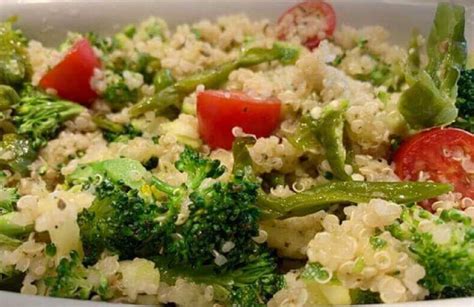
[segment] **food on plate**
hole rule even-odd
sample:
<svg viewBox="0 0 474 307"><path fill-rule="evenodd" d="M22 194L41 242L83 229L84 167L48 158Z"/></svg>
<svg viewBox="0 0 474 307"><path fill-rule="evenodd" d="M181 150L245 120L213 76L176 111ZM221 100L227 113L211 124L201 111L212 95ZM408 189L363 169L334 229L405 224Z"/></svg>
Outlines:
<svg viewBox="0 0 474 307"><path fill-rule="evenodd" d="M152 17L107 37L94 33L69 33L60 46L48 47L24 35L13 18L0 22L0 290L45 296L100 301L189 306L298 306L387 303L474 296L474 70L469 66L464 34L465 14L463 6L439 3L428 38L414 32L407 49L391 44L386 29L376 25L357 29L343 24L330 2L307 0L292 7L275 20L252 20L242 14L178 25L174 31L159 17Z"/></svg>

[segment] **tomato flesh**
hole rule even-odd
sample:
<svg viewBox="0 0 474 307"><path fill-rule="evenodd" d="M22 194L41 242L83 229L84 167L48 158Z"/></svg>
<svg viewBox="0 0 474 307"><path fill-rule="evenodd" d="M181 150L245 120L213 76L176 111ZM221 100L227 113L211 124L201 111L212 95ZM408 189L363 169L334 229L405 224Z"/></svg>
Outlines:
<svg viewBox="0 0 474 307"><path fill-rule="evenodd" d="M271 99L263 101L249 96L241 92L234 92L209 90L207 91L199 92L197 96L197 115L199 128L199 132L204 141L212 148L218 148L231 149L234 138L232 131L234 127L240 127L246 133L253 134L257 137L267 137L277 128L280 122L281 102L276 99Z"/></svg>
<svg viewBox="0 0 474 307"><path fill-rule="evenodd" d="M81 39L75 43L71 49L66 55L64 59L43 76L39 83L42 88L47 89L49 88L54 89L59 97L80 103L88 106L98 96L91 86L90 81L94 73L94 69L100 67L100 61L96 56L89 42L85 39Z"/></svg>
<svg viewBox="0 0 474 307"><path fill-rule="evenodd" d="M324 1L316 0L308 0L294 6L287 10L278 20L278 38L282 40L286 40L291 32L297 32L301 39L302 44L311 50L319 46L321 40L332 36L336 27L336 15L332 6ZM315 23L311 24L310 21L320 20L322 24ZM299 27L302 31L298 31Z"/></svg>
<svg viewBox="0 0 474 307"><path fill-rule="evenodd" d="M427 177L427 179L432 181L452 184L455 191L461 193L464 197L468 197L474 199L474 175L472 162L474 162L474 135L464 130L452 128L435 128L417 134L402 143L400 147L394 155L395 169L396 174L403 180L417 181L421 177Z"/></svg>

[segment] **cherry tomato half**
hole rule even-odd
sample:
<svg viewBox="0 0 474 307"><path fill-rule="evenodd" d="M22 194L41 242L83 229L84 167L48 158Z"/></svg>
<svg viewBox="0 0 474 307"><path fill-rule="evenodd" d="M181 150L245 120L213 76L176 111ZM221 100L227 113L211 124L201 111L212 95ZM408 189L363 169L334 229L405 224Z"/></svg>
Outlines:
<svg viewBox="0 0 474 307"><path fill-rule="evenodd" d="M279 100L273 99L263 101L249 96L241 92L233 92L209 90L198 93L197 100L197 113L199 128L199 132L204 141L212 148L218 148L231 149L234 138L232 131L234 127L240 127L246 133L255 135L258 137L265 137L270 135L278 126L280 122L280 118L281 104Z"/></svg>
<svg viewBox="0 0 474 307"><path fill-rule="evenodd" d="M434 128L434 129L423 131L404 141L400 147L394 155L395 169L396 174L403 180L409 180L416 181L421 177L427 176L427 178L436 182L449 183L453 185L455 191L460 193L465 197L474 198L474 135L464 130L452 128Z"/></svg>
<svg viewBox="0 0 474 307"><path fill-rule="evenodd" d="M319 43L324 39L332 36L336 26L336 15L332 6L324 1L316 0L308 0L292 7L285 12L278 20L278 39L285 40L290 37L296 35L300 37L301 43L311 50L319 46Z"/></svg>
<svg viewBox="0 0 474 307"><path fill-rule="evenodd" d="M85 39L81 39L75 43L71 49L61 61L42 77L39 84L43 89L51 88L55 90L60 97L86 105L89 105L97 96L96 92L91 88L90 81L94 73L94 69L100 67L100 61L96 56L89 42Z"/></svg>

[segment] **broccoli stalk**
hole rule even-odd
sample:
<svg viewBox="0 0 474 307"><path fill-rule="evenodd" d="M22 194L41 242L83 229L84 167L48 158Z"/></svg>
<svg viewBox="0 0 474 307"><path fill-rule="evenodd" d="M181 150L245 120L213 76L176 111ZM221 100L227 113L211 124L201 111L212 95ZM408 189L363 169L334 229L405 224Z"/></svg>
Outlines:
<svg viewBox="0 0 474 307"><path fill-rule="evenodd" d="M420 283L430 292L430 297L435 299L453 297L474 296L474 228L471 223L471 219L460 211L453 209L442 211L440 216L435 215L416 205L405 206L399 220L387 228L394 237L407 243L408 251L417 262L425 268L426 274ZM439 228L449 235L449 239L435 239L432 232L426 230L429 224Z"/></svg>

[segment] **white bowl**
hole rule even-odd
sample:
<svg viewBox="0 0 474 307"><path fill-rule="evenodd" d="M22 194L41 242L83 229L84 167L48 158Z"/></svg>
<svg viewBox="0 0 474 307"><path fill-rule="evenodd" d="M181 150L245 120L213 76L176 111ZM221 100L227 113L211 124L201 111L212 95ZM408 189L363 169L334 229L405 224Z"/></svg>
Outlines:
<svg viewBox="0 0 474 307"><path fill-rule="evenodd" d="M0 21L15 14L19 17L18 26L31 38L37 39L49 45L54 45L63 41L68 31L86 32L93 31L103 34L110 34L131 22L137 22L153 15L162 17L172 26L182 23L196 21L203 18L211 19L224 14L245 13L254 18L266 18L274 20L286 9L297 1L273 0L157 0L59 0L0 0ZM392 41L403 46L407 44L412 29L416 28L426 35L431 27L437 0L333 0L339 24L346 24L355 26L372 25L381 25L390 30ZM105 303L30 296L0 291L0 306L5 307L27 306L48 307L71 306L83 307L92 306L111 306ZM414 302L403 304L381 305L377 306L411 306L474 307L474 298ZM474 0L458 0L453 2L462 4L467 8L466 19L466 37L468 41L469 50L474 51Z"/></svg>

